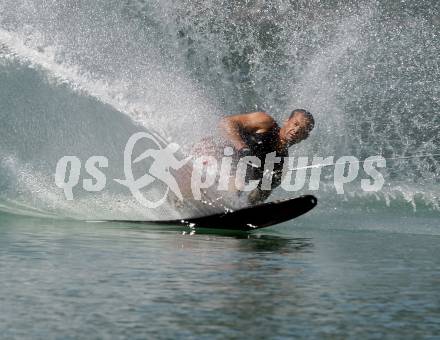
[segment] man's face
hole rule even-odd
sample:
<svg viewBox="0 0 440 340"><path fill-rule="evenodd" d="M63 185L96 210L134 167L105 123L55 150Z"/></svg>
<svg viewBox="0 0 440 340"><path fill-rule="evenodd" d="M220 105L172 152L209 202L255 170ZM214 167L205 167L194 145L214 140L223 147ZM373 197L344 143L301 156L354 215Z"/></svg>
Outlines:
<svg viewBox="0 0 440 340"><path fill-rule="evenodd" d="M285 140L289 145L295 144L300 142L308 137L310 132L313 128L309 119L302 114L298 113L291 118L286 121L285 122L280 132L281 138Z"/></svg>

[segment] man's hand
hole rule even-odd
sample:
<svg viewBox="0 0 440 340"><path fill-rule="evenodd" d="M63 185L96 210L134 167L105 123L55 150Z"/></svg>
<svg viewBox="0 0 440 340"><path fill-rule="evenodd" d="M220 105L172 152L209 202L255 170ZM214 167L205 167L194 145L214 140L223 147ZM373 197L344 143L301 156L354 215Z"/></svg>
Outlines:
<svg viewBox="0 0 440 340"><path fill-rule="evenodd" d="M245 147L237 151L238 161L239 159L239 161L245 157L256 157L248 147ZM251 159L249 160L248 160L247 164L254 168L258 168L262 165L257 163L252 159Z"/></svg>

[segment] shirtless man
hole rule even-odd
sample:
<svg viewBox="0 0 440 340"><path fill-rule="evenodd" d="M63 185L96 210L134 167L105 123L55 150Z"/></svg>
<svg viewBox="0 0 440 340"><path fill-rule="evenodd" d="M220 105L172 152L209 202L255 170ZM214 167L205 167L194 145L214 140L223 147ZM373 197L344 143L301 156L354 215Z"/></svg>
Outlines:
<svg viewBox="0 0 440 340"><path fill-rule="evenodd" d="M261 161L261 167L252 169L248 175L248 179L262 179L264 168L264 161L267 154L275 151L277 157L284 157L288 156L288 149L291 145L296 144L304 140L308 137L310 132L314 127L314 118L308 111L301 109L295 109L284 122L281 128L277 123L267 112L256 112L234 115L223 118L220 123L220 128L223 136L228 143L232 145L236 152L237 158L241 158L247 156L257 156ZM262 190L261 183L256 189L252 191L248 197L249 203L254 204L264 201L270 194L272 190ZM280 185L282 173L283 163L276 163L273 173L272 189Z"/></svg>

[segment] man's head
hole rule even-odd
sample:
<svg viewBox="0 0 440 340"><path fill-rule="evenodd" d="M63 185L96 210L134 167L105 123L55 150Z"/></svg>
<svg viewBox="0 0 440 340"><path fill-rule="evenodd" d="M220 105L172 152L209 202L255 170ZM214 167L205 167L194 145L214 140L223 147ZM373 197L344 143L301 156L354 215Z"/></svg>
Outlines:
<svg viewBox="0 0 440 340"><path fill-rule="evenodd" d="M280 138L289 146L300 142L308 137L310 132L314 127L315 122L313 117L311 113L305 110L301 109L295 109L284 123L280 130Z"/></svg>

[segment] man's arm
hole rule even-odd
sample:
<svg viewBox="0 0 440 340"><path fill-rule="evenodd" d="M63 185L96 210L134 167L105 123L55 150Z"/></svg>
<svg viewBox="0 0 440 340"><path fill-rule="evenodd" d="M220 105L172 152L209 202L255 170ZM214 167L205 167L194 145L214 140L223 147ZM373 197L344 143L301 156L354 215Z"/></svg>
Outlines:
<svg viewBox="0 0 440 340"><path fill-rule="evenodd" d="M270 115L265 112L251 112L253 113L239 114L226 117L221 120L219 126L223 135L232 143L236 150L240 150L244 148L248 147L240 135L241 130L251 133L263 133L269 131L275 125L275 121Z"/></svg>

